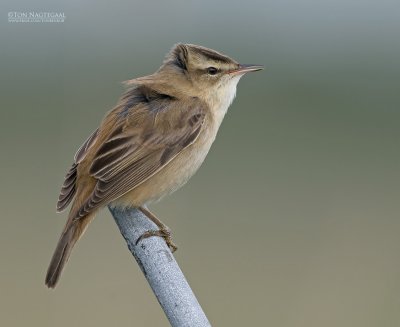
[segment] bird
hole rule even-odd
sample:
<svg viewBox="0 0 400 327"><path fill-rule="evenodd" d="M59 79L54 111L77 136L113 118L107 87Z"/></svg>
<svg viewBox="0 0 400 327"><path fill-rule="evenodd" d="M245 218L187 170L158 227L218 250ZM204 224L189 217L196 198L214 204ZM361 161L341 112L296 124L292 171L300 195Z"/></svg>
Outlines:
<svg viewBox="0 0 400 327"><path fill-rule="evenodd" d="M45 283L49 288L54 288L58 282L64 267L70 256L73 247L83 234L99 209L106 206L126 208L138 208L156 224L159 230L145 232L138 240L152 236L162 236L172 251L176 250L176 245L172 242L170 229L149 210L147 205L158 200L183 186L200 167L215 139L221 123L236 94L236 87L241 77L247 73L263 69L262 65L245 65L219 52L199 45L179 43L174 45L165 58L160 68L154 74L125 81L126 90L113 109L106 113L98 128L90 135L75 154L72 165L66 175L57 203L57 212L61 212L71 205L66 224L62 232L47 271Z"/></svg>

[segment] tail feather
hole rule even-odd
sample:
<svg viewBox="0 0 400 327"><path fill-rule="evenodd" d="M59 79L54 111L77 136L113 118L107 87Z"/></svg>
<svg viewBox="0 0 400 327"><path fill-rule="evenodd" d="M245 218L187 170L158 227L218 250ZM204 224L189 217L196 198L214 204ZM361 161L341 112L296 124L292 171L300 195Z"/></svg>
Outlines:
<svg viewBox="0 0 400 327"><path fill-rule="evenodd" d="M78 241L85 231L87 227L94 217L94 214L90 214L86 216L78 219L69 219L59 240L48 269L45 281L45 284L50 288L54 288L58 281L65 265L68 260L72 250L77 241Z"/></svg>

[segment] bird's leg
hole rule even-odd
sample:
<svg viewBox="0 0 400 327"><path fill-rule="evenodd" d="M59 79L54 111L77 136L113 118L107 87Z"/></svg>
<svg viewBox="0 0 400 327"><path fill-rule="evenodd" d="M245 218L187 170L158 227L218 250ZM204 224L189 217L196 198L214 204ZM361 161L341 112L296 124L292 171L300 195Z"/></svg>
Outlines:
<svg viewBox="0 0 400 327"><path fill-rule="evenodd" d="M143 239L153 236L158 236L164 238L167 244L171 251L171 252L175 252L177 250L177 246L172 242L171 231L169 227L167 226L161 221L151 212L146 208L142 206L143 207L139 207L139 211L140 209L144 215L145 215L153 222L159 227L159 230L151 230L147 231L140 236L136 241L136 245Z"/></svg>

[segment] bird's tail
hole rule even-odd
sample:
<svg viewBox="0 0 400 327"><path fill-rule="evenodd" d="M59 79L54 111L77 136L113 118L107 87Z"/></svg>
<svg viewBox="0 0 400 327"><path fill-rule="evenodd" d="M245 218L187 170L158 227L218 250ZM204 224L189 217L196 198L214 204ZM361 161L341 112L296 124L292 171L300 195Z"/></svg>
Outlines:
<svg viewBox="0 0 400 327"><path fill-rule="evenodd" d="M94 213L89 214L89 215L76 219L72 216L69 218L61 235L54 253L49 266L47 272L45 283L49 288L54 288L58 281L65 265L68 260L72 250L76 242L78 241L85 231L90 222L92 221L95 215Z"/></svg>

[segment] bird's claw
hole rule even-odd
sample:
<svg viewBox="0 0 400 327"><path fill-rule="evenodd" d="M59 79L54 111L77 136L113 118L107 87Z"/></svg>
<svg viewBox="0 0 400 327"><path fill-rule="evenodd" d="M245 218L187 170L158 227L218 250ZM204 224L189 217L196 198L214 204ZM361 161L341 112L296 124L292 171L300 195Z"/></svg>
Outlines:
<svg viewBox="0 0 400 327"><path fill-rule="evenodd" d="M149 237L156 236L163 237L166 242L172 253L176 251L177 250L177 246L173 243L171 235L171 230L168 228L162 228L164 229L156 230L149 230L142 234L137 240L135 244L136 245L142 240Z"/></svg>

